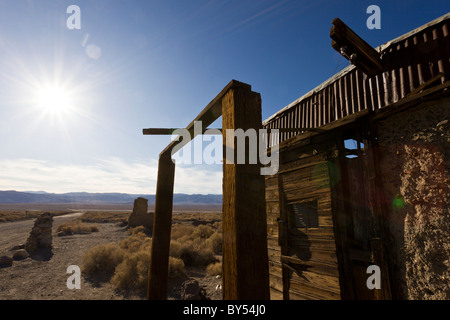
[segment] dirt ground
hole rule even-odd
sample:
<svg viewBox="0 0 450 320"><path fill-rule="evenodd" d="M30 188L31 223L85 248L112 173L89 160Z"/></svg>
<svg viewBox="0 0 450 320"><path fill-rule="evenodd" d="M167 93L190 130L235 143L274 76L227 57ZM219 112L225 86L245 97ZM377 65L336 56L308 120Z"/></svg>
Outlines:
<svg viewBox="0 0 450 320"><path fill-rule="evenodd" d="M76 265L81 267L84 254L94 246L113 242L117 243L129 236L126 228L117 223L92 223L98 227L99 231L86 235L56 236L57 227L64 221L63 219L55 220L53 227L53 243L52 250L40 256L36 255L20 261L14 261L12 267L0 268L0 300L130 300L143 300L145 296L134 294L117 293L109 282L87 280L82 274L81 279L81 289L67 289L67 279L72 275L65 272L69 266ZM188 277L169 281L168 292L168 299L181 299L180 291L182 282L188 279L197 279L207 298L213 300L220 300L222 296L221 290L216 290L222 279L207 275L204 270L192 270L187 269ZM12 257L14 251L10 248L25 243L31 228L26 232L16 232L12 229L2 229L0 236L0 256L6 255Z"/></svg>

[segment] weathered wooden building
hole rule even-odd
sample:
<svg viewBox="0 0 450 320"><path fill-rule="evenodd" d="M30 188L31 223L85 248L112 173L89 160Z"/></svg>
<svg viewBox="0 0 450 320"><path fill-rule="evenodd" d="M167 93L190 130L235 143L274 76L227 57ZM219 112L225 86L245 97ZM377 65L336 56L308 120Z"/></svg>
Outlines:
<svg viewBox="0 0 450 320"><path fill-rule="evenodd" d="M261 117L261 96L247 84L233 80L211 101L185 129L188 134L176 138L161 152L159 161L148 290L148 299L166 299L175 166L171 156L197 135L208 133L207 127L222 116L222 133L228 130L268 129L267 144L271 153L279 152L279 169L276 174L263 177L260 172L261 163L229 163L223 159L223 269L224 299L435 299L450 299L450 189L449 185L450 155L450 13L373 50L339 19L335 19L331 30L332 46L350 60L352 64L310 92L262 122ZM223 135L223 151L232 149L236 158L237 140ZM142 130L144 134L173 134L174 128L151 128ZM199 121L202 128L195 129Z"/></svg>
<svg viewBox="0 0 450 320"><path fill-rule="evenodd" d="M377 48L383 67L382 73L370 76L354 65L349 66L313 90L264 121L263 126L268 129L284 129L278 134L269 136L268 143L273 152L279 149L280 165L277 175L266 176L266 202L271 299L365 299L450 298L450 254L449 164L450 62L450 13ZM381 289L370 289L367 284L371 264L380 267Z"/></svg>

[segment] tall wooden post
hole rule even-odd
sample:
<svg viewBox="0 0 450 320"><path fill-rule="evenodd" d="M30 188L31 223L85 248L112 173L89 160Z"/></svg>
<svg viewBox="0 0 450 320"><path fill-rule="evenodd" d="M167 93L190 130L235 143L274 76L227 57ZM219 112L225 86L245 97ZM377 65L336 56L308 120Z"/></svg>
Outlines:
<svg viewBox="0 0 450 320"><path fill-rule="evenodd" d="M268 264L267 237L267 224L265 202L265 181L260 172L261 164L237 164L235 152L234 164L227 164L224 159L223 172L223 250L223 299L228 300L251 300L255 299L266 300L270 299ZM261 99L259 94L251 91L249 87L232 87L225 94L222 100L222 112L224 157L226 153L226 130L231 129L241 129L246 130L252 128L257 130L262 128L261 113ZM234 149L236 153L237 144L234 138ZM248 156L249 149L247 145L245 149Z"/></svg>
<svg viewBox="0 0 450 320"><path fill-rule="evenodd" d="M169 149L169 152L164 152L160 154L158 168L157 187L156 191L155 208L151 250L151 259L149 271L148 289L147 296L148 300L163 300L167 299L168 266L169 256L172 216L174 179L175 171L175 165L171 158L171 153Z"/></svg>

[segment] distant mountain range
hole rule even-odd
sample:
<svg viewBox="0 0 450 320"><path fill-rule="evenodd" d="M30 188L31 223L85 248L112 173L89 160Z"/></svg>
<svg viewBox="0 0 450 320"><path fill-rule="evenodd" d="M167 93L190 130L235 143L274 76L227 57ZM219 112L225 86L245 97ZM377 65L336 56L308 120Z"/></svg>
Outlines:
<svg viewBox="0 0 450 320"><path fill-rule="evenodd" d="M34 191L20 192L12 190L7 191L0 191L0 204L31 203L45 203L52 204L75 203L91 204L100 203L128 204L133 202L138 197L142 197L148 199L149 204L154 204L155 200L155 195L147 194L103 193L74 192L61 194L42 192L44 191ZM178 204L182 203L189 204L222 204L222 195L210 194L205 195L199 194L174 194L173 202Z"/></svg>

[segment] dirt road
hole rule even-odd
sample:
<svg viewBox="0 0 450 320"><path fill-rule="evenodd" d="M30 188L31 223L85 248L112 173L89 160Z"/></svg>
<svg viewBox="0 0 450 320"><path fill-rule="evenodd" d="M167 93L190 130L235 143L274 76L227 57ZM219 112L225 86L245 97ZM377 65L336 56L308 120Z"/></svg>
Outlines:
<svg viewBox="0 0 450 320"><path fill-rule="evenodd" d="M10 222L0 223L0 255L4 255L7 251L11 249L11 244L16 245L25 243L32 228L34 224L35 219L31 219L33 220L29 220ZM59 216L53 217L54 221L53 226L53 231L55 231L60 224L67 221L74 219L82 215L85 212L77 212Z"/></svg>

